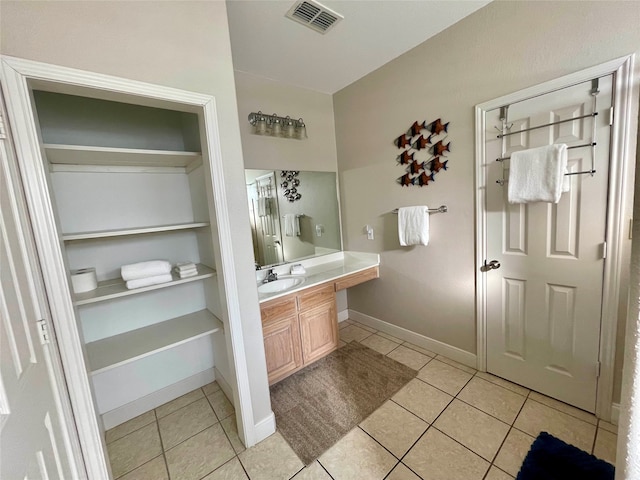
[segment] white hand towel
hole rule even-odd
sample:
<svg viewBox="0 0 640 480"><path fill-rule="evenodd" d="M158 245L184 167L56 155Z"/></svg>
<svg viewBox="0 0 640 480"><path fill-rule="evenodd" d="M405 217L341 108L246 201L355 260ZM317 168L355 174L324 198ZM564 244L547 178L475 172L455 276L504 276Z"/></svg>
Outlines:
<svg viewBox="0 0 640 480"><path fill-rule="evenodd" d="M284 214L285 231L285 235L290 237L295 236L300 236L300 228L298 216L295 214Z"/></svg>
<svg viewBox="0 0 640 480"><path fill-rule="evenodd" d="M567 164L567 147L564 143L547 146L515 152L511 156L509 173L508 196L509 203L551 202L558 203L562 194L564 185L564 175Z"/></svg>
<svg viewBox="0 0 640 480"><path fill-rule="evenodd" d="M182 270L175 270L176 274L181 278L185 278L186 276L190 276L197 275L198 273L197 269L198 268L194 267L193 268Z"/></svg>
<svg viewBox="0 0 640 480"><path fill-rule="evenodd" d="M167 274L158 275L145 278L143 278L127 281L126 284L127 289L134 289L154 285L169 282L173 280L172 275L167 273Z"/></svg>
<svg viewBox="0 0 640 480"><path fill-rule="evenodd" d="M134 280L161 275L170 273L172 268L170 263L168 261L160 260L156 260L152 261L140 262L139 263L124 265L121 268L121 275L124 281Z"/></svg>
<svg viewBox="0 0 640 480"><path fill-rule="evenodd" d="M398 228L399 238L401 246L420 245L428 245L429 239L429 215L427 206L414 206L412 207L403 207L398 209Z"/></svg>
<svg viewBox="0 0 640 480"><path fill-rule="evenodd" d="M191 262L177 262L174 268L175 271L180 272L187 270L193 270L197 269L195 263Z"/></svg>

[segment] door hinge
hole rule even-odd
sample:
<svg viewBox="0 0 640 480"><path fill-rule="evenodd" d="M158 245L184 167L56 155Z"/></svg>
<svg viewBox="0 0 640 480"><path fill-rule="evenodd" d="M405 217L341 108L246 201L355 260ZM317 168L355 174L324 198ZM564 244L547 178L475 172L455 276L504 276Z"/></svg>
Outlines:
<svg viewBox="0 0 640 480"><path fill-rule="evenodd" d="M609 110L609 126L612 126L614 122L614 108L612 105Z"/></svg>
<svg viewBox="0 0 640 480"><path fill-rule="evenodd" d="M596 364L596 378L598 378L600 377L601 369L601 363L599 360Z"/></svg>
<svg viewBox="0 0 640 480"><path fill-rule="evenodd" d="M605 259L607 258L607 243L605 240L602 245L602 258Z"/></svg>
<svg viewBox="0 0 640 480"><path fill-rule="evenodd" d="M41 345L45 345L50 343L50 339L47 321L43 319L36 322L37 324L37 328L39 333Z"/></svg>

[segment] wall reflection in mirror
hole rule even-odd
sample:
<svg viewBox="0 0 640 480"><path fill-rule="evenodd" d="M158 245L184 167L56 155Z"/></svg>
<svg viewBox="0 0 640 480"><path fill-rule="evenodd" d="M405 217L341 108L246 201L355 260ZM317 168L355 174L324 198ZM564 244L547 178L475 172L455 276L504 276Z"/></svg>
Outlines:
<svg viewBox="0 0 640 480"><path fill-rule="evenodd" d="M277 170L245 170L255 260L260 266L264 266L299 260L340 251L342 247L341 238L336 176L336 172L318 172L302 171L296 172ZM288 177L296 178L297 195L293 196L285 192L291 189L292 181Z"/></svg>

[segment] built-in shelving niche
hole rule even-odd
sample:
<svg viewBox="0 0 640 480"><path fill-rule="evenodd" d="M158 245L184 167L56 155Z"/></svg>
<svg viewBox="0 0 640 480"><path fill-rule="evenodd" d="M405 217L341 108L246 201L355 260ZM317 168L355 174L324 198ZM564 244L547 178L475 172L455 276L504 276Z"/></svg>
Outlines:
<svg viewBox="0 0 640 480"><path fill-rule="evenodd" d="M48 164L50 189L69 270L95 266L99 282L95 291L72 295L79 319L99 412L104 414L175 384L214 366L216 357L225 356L224 341L215 341L211 334L223 334L209 214L197 115L192 113L45 91L34 91L33 96L38 116L42 145ZM154 259L164 259L172 262L191 261L197 264L198 275L184 279L174 276L171 282L130 290L119 276L120 265Z"/></svg>

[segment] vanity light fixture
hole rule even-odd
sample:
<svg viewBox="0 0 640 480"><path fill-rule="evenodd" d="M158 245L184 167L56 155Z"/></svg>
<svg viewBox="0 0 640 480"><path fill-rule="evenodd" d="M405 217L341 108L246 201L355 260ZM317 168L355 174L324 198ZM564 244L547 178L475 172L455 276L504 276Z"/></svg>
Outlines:
<svg viewBox="0 0 640 480"><path fill-rule="evenodd" d="M248 115L248 120L252 128L253 134L303 140L307 138L307 133L306 126L302 118L294 119L289 116L281 117L276 114L268 115L258 111L257 113L253 112Z"/></svg>

